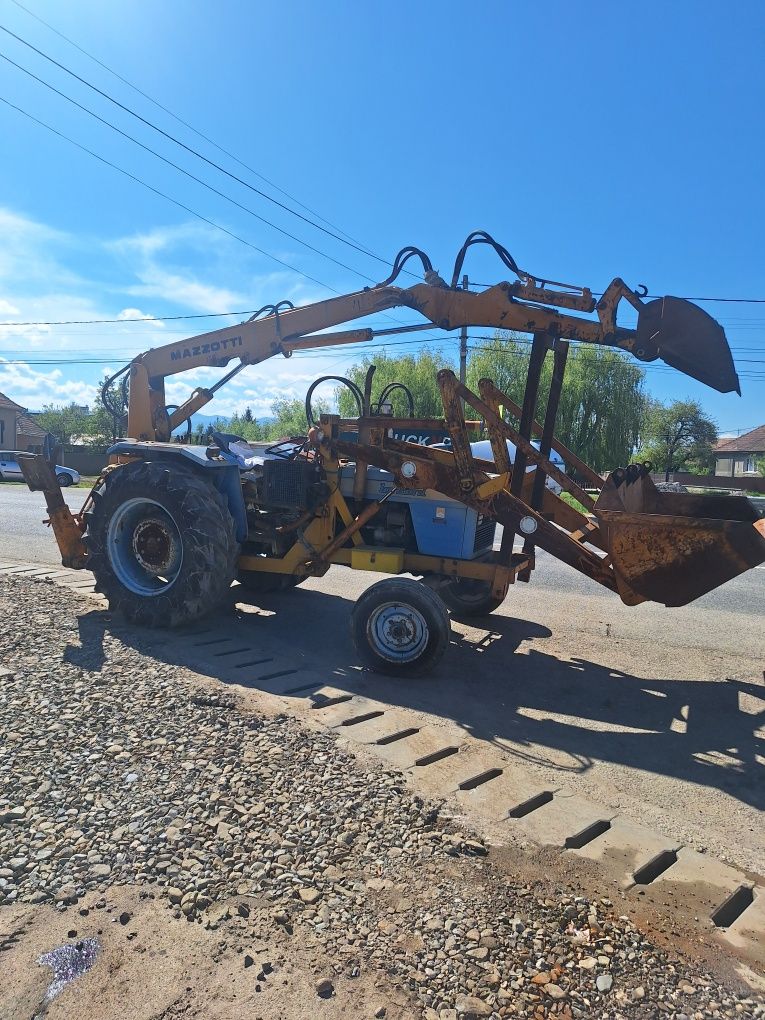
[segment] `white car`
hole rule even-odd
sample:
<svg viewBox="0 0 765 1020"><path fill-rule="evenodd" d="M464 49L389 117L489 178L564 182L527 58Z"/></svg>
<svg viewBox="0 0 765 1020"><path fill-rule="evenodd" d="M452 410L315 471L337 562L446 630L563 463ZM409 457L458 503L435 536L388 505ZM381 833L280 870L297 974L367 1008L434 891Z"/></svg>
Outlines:
<svg viewBox="0 0 765 1020"><path fill-rule="evenodd" d="M15 451L0 451L0 481L23 481L23 475ZM60 487L65 487L80 482L81 478L80 474L73 468L60 465L55 465L55 471Z"/></svg>
<svg viewBox="0 0 765 1020"><path fill-rule="evenodd" d="M489 439L470 443L471 450L474 457L489 461L494 461L494 456ZM551 451L548 460L564 474L566 469L564 461L556 451ZM548 476L544 484L555 494L559 495L562 491L560 484ZM511 463L516 459L516 446L510 440L506 440L508 452ZM451 441L447 440L441 444L437 444L438 448L451 449ZM531 464L525 468L527 473L535 471L537 465ZM538 440L532 440L532 445L539 450L540 443Z"/></svg>

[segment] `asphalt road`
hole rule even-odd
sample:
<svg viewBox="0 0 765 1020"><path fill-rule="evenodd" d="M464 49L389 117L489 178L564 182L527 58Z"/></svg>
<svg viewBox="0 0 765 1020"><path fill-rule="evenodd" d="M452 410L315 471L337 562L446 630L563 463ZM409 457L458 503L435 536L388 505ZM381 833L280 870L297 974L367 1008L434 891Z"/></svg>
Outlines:
<svg viewBox="0 0 765 1020"><path fill-rule="evenodd" d="M44 564L60 564L57 545L51 529L42 523L47 514L44 498L40 492L30 492L24 483L17 482L0 482L0 556ZM74 512L80 509L87 494L87 488L69 488L62 491L70 507Z"/></svg>
<svg viewBox="0 0 765 1020"><path fill-rule="evenodd" d="M627 817L765 876L765 844L762 840L765 793L765 569L760 566L686 607L671 610L651 603L629 608L613 595L542 552L530 584L516 584L497 613L468 625L454 622L452 645L434 677L406 683L369 675L368 695L416 711L430 725L459 726L465 733L485 741L534 772L553 789L561 786L622 811ZM253 641L272 642L288 656L325 668L334 686L358 687L357 659L348 636L348 614L361 592L381 575L335 568L239 618ZM0 558L58 565L54 535L40 522L46 511L41 496L12 483L0 484ZM66 493L72 509L80 508L87 490L77 488Z"/></svg>
<svg viewBox="0 0 765 1020"><path fill-rule="evenodd" d="M44 564L56 564L60 562L54 537L49 527L41 523L47 514L42 493L32 493L22 483L0 482L0 557ZM758 574L751 572L696 601L690 614L695 622L699 610L720 611L765 619L765 569ZM608 604L614 603L615 599L590 580L541 551L537 557L537 566L531 586L519 585L526 592L554 591L558 597L564 593L577 598L594 597L605 598ZM628 611L629 631L648 634L653 625L661 629L666 625L667 610L653 606ZM65 498L73 512L81 508L88 490L83 488L64 489ZM376 575L356 574L354 587L363 590ZM348 588L348 570L340 570L343 590ZM691 633L698 635L697 627L691 622ZM730 633L724 633L723 638L730 644ZM319 584L323 587L328 583L325 577ZM745 632L741 637L745 644L748 636ZM335 569L328 577L339 575ZM661 619L661 623L656 623L656 613Z"/></svg>

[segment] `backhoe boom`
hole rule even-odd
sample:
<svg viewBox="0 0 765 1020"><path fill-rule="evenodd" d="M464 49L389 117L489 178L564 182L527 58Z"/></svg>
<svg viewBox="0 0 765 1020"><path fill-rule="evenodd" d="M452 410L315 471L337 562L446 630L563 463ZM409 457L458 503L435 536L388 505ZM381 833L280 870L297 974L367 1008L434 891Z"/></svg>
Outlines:
<svg viewBox="0 0 765 1020"><path fill-rule="evenodd" d="M399 307L410 307L433 325L446 331L468 326L517 331L620 348L646 362L658 358L723 392L740 389L723 329L701 309L677 298L665 298L646 303L619 278L613 280L596 305L588 289L547 283L515 269L519 278L515 283L501 282L477 294L448 285L431 269L427 256L414 250L423 260L426 281L405 289L390 284L405 262L398 256L392 278L374 287L296 308L286 304L268 307L270 314L150 350L134 359L130 367L128 435L134 439L166 441L177 427L212 399L216 390L241 369L280 354L289 357L293 351L365 342L379 334L367 328L330 333L321 331ZM223 367L236 358L239 363L213 387L196 389L179 408L167 411L164 382L168 376L202 367ZM623 298L639 313L637 330L617 326L617 307ZM570 309L586 312L596 310L597 319L571 314Z"/></svg>

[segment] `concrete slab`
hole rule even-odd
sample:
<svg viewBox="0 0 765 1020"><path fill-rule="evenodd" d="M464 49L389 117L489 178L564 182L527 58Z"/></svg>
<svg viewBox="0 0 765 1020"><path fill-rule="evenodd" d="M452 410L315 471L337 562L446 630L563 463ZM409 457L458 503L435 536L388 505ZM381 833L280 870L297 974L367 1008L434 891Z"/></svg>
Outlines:
<svg viewBox="0 0 765 1020"><path fill-rule="evenodd" d="M751 887L752 884L744 873L713 858L683 846L677 853L677 860L647 884L637 885L631 889L629 895L643 895L647 901L666 907L681 900L687 909L692 905L695 912L711 919L711 915L733 893L740 887Z"/></svg>
<svg viewBox="0 0 765 1020"><path fill-rule="evenodd" d="M738 950L743 950L761 964L765 959L765 887L758 887L754 889L753 902L747 907L734 922L725 929L720 929L723 939Z"/></svg>
<svg viewBox="0 0 765 1020"><path fill-rule="evenodd" d="M616 815L615 811L583 798L560 791L546 803L521 818L510 820L516 830L537 843L565 848L575 844L577 840L589 841L589 838L595 838L593 827L600 823L610 822Z"/></svg>
<svg viewBox="0 0 765 1020"><path fill-rule="evenodd" d="M467 742L460 742L458 752L422 768L409 769L408 773L416 781L418 790L428 796L443 797L460 792L463 784L475 785L476 790L482 785L481 778L485 776L487 780L501 777L503 773L503 761L498 753L493 749L487 749L479 742L468 738ZM465 739L455 731L453 744ZM448 731L443 736L451 737Z"/></svg>
<svg viewBox="0 0 765 1020"><path fill-rule="evenodd" d="M321 722L329 728L335 728L341 731L340 735L354 739L356 728L366 721L375 721L371 719L367 720L363 717L376 713L382 713L374 718L382 718L386 712L387 706L383 703L378 702L360 695L354 695L351 700L337 704L323 707L317 706L316 713ZM360 722L354 722L357 718Z"/></svg>
<svg viewBox="0 0 765 1020"><path fill-rule="evenodd" d="M430 764L429 759L453 748L455 753L459 748L459 742L455 743L450 741L448 736L432 727L424 727L417 733L392 743L382 745L378 744L374 745L375 753L386 761L393 767L404 771L417 766L418 773ZM417 765L418 761L423 764Z"/></svg>
<svg viewBox="0 0 765 1020"><path fill-rule="evenodd" d="M467 813L494 820L508 819L510 813L521 805L545 795L552 795L555 791L555 787L545 786L541 780L518 768L504 769L501 776L472 790L459 791L456 795L456 799L464 808Z"/></svg>
<svg viewBox="0 0 765 1020"><path fill-rule="evenodd" d="M347 733L344 728L339 735L355 742L366 744L375 744L408 730L418 730L422 728L422 722L413 721L414 717L404 712L387 706L384 715L358 724L348 728Z"/></svg>
<svg viewBox="0 0 765 1020"><path fill-rule="evenodd" d="M307 691L322 688L322 678L318 675L312 675L289 662L274 660L261 665L239 671L236 679L228 679L228 673L222 678L222 682L245 687L280 696L290 696L293 691L296 698L304 698Z"/></svg>
<svg viewBox="0 0 765 1020"><path fill-rule="evenodd" d="M595 862L603 866L612 878L617 881L625 888L634 885L634 872L667 851L677 852L681 844L647 827L633 824L621 817L617 817L612 820L609 829L579 849L571 849L566 852Z"/></svg>

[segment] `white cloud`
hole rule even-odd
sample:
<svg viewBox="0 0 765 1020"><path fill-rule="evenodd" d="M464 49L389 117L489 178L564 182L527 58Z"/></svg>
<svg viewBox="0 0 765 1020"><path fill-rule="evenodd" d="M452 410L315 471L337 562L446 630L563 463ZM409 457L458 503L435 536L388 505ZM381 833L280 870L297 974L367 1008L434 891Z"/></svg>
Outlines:
<svg viewBox="0 0 765 1020"><path fill-rule="evenodd" d="M43 369L22 365L10 364L4 359L0 358L0 391L22 406L33 411L39 410L47 404L91 404L97 395L98 389L96 384L70 379L58 368Z"/></svg>
<svg viewBox="0 0 765 1020"><path fill-rule="evenodd" d="M0 319L43 324L0 326L0 390L23 406L36 410L49 403L93 403L101 376L147 349L205 332L233 320L162 321L156 316L243 311L288 298L299 306L328 296L313 284L283 269L272 269L261 257L246 251L237 242L204 225L191 223L165 227L117 239L89 238L59 231L0 207L0 228L4 240L0 250ZM256 416L270 415L272 402L281 396L302 398L313 378L337 367L337 353L329 350L326 357L296 358L288 363L279 357L247 369L223 388L206 410L227 416L249 405ZM171 376L167 382L167 402L181 403L196 386L210 386L225 370L205 369ZM72 365L33 363L37 361L72 359ZM21 365L11 363L32 358L33 364ZM87 324L82 320L119 320ZM64 320L70 325L43 325Z"/></svg>

